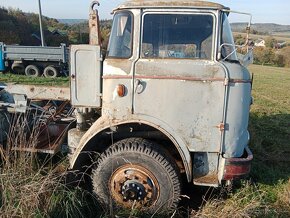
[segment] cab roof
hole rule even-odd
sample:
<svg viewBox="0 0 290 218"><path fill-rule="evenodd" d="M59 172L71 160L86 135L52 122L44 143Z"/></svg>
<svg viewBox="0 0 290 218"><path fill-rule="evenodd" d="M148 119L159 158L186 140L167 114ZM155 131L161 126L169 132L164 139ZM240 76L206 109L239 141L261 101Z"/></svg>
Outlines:
<svg viewBox="0 0 290 218"><path fill-rule="evenodd" d="M117 10L123 9L144 8L187 8L208 9L214 9L221 10L226 9L228 10L229 8L217 3L210 2L206 1L196 0L127 0L116 8L114 11Z"/></svg>

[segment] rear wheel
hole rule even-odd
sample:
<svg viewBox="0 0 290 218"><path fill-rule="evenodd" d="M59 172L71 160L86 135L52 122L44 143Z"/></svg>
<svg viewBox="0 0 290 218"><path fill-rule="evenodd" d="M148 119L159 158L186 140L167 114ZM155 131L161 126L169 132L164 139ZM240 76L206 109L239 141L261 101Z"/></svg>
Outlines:
<svg viewBox="0 0 290 218"><path fill-rule="evenodd" d="M165 155L161 150L157 150L155 143L139 138L130 138L118 142L114 144L101 154L97 162L97 166L93 172L92 178L94 191L101 203L108 207L108 206L127 208L134 208L147 211L148 212L167 213L177 207L180 195L180 176L175 162Z"/></svg>
<svg viewBox="0 0 290 218"><path fill-rule="evenodd" d="M48 78L56 78L58 75L58 70L53 66L48 66L44 69L43 76L44 76Z"/></svg>
<svg viewBox="0 0 290 218"><path fill-rule="evenodd" d="M25 72L26 76L35 77L41 76L40 75L40 71L38 67L34 65L29 65L25 68Z"/></svg>

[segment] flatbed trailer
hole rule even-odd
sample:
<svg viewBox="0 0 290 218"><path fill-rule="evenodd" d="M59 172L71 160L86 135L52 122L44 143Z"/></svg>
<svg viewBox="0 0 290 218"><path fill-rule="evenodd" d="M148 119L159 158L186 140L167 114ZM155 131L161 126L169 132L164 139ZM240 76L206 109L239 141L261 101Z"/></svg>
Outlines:
<svg viewBox="0 0 290 218"><path fill-rule="evenodd" d="M68 69L68 56L69 50L65 44L62 44L58 47L52 47L30 46L10 45L6 45L2 42L0 42L0 71L4 72L9 71L20 74L25 74L29 76L35 77L43 75L43 76L53 78L62 75L67 75Z"/></svg>
<svg viewBox="0 0 290 218"><path fill-rule="evenodd" d="M70 102L70 89L67 87L59 87L35 85L28 85L8 83L9 84L0 84L0 144L5 145L8 140L10 140L11 149L17 151L34 152L54 154L61 150L66 140L68 130L75 126L75 119L73 115L74 108L71 107ZM25 140L20 138L24 136ZM10 127L8 132L8 126Z"/></svg>

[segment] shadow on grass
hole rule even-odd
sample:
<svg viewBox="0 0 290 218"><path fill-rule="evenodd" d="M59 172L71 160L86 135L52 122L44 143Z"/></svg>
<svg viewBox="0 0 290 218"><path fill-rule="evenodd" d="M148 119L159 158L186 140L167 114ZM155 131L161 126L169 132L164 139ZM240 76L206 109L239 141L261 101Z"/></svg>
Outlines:
<svg viewBox="0 0 290 218"><path fill-rule="evenodd" d="M284 180L288 180L290 176L290 114L280 114L268 116L263 114L257 113L250 113L250 121L249 128L251 136L250 146L253 152L254 156L254 160L252 165L251 176L254 182L258 182L263 184L272 185L279 183L279 181Z"/></svg>

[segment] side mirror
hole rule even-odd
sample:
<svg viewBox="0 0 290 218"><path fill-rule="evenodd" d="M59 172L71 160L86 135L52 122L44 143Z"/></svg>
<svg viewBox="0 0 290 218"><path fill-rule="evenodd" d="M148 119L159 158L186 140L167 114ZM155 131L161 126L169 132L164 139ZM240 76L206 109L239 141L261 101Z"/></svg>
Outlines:
<svg viewBox="0 0 290 218"><path fill-rule="evenodd" d="M239 62L244 66L247 67L251 64L253 63L253 49L249 49L251 50L247 50L249 51L244 55L240 53L237 54Z"/></svg>

